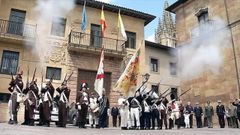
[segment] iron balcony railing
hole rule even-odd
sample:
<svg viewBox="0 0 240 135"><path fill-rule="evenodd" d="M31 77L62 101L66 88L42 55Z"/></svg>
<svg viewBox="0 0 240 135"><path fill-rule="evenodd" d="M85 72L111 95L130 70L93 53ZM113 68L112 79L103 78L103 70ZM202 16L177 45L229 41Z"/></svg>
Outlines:
<svg viewBox="0 0 240 135"><path fill-rule="evenodd" d="M25 39L34 39L36 35L36 25L33 25L22 23L6 20L0 19L0 36L9 37Z"/></svg>
<svg viewBox="0 0 240 135"><path fill-rule="evenodd" d="M93 50L99 49L103 47L105 47L104 48L106 52L114 53L118 53L124 54L126 53L125 46L125 41L123 40L111 38L99 36L96 35L79 32L71 31L69 35L69 43L70 47L72 47L82 49L95 49Z"/></svg>

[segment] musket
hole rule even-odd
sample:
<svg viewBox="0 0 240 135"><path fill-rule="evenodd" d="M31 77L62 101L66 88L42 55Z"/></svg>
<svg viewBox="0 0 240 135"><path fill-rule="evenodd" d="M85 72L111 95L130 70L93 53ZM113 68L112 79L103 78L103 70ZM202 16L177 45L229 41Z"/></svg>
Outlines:
<svg viewBox="0 0 240 135"><path fill-rule="evenodd" d="M164 96L161 98L164 98L171 94L172 92L171 91Z"/></svg>
<svg viewBox="0 0 240 135"><path fill-rule="evenodd" d="M170 88L168 88L168 89L164 91L161 95L163 95L168 92Z"/></svg>
<svg viewBox="0 0 240 135"><path fill-rule="evenodd" d="M51 83L52 83L54 75L55 75L55 72L54 72L51 77L49 81Z"/></svg>
<svg viewBox="0 0 240 135"><path fill-rule="evenodd" d="M66 80L67 74L67 72L62 83L62 86Z"/></svg>
<svg viewBox="0 0 240 135"><path fill-rule="evenodd" d="M32 79L32 82L34 82L36 71L37 67L36 69L35 67Z"/></svg>
<svg viewBox="0 0 240 135"><path fill-rule="evenodd" d="M145 81L141 83L143 84L135 91L134 97L139 90L140 93L140 89L144 86L144 84L148 82L149 78ZM147 87L143 90L144 91Z"/></svg>
<svg viewBox="0 0 240 135"><path fill-rule="evenodd" d="M28 65L27 77L26 88L29 88L29 67Z"/></svg>
<svg viewBox="0 0 240 135"><path fill-rule="evenodd" d="M69 80L73 74L73 71L69 76L66 81L70 81Z"/></svg>
<svg viewBox="0 0 240 135"><path fill-rule="evenodd" d="M14 77L12 72L11 71L12 82L14 79Z"/></svg>
<svg viewBox="0 0 240 135"><path fill-rule="evenodd" d="M42 73L41 85L41 89L40 92L42 90L43 86L43 70L42 72L41 75Z"/></svg>
<svg viewBox="0 0 240 135"><path fill-rule="evenodd" d="M191 90L191 88L189 88L189 89L185 91L177 97L179 98L183 95L187 93L187 92Z"/></svg>

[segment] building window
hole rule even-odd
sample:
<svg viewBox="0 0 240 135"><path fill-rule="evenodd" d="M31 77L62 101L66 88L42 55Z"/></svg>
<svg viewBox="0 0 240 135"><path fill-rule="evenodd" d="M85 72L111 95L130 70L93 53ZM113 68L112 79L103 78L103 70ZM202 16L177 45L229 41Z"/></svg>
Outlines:
<svg viewBox="0 0 240 135"><path fill-rule="evenodd" d="M52 20L51 35L63 37L65 36L65 31L66 23L66 19L64 18L55 18Z"/></svg>
<svg viewBox="0 0 240 135"><path fill-rule="evenodd" d="M7 29L7 33L19 35L23 35L24 27L25 18L26 14L26 11L24 11L16 9L11 9L10 15L9 17L9 21L7 27L8 27Z"/></svg>
<svg viewBox="0 0 240 135"><path fill-rule="evenodd" d="M11 95L10 93L0 93L0 103L8 103L9 99Z"/></svg>
<svg viewBox="0 0 240 135"><path fill-rule="evenodd" d="M157 59L151 58L150 63L151 61L150 65L151 71L156 72L158 72L158 60Z"/></svg>
<svg viewBox="0 0 240 135"><path fill-rule="evenodd" d="M102 46L102 42L101 29L100 25L92 24L91 25L91 32L90 45L96 47L101 47Z"/></svg>
<svg viewBox="0 0 240 135"><path fill-rule="evenodd" d="M157 85L152 85L151 88L152 86L152 90L158 94L159 90L159 86Z"/></svg>
<svg viewBox="0 0 240 135"><path fill-rule="evenodd" d="M198 17L198 21L201 25L202 24L208 21L208 11L203 11L205 12L201 12L197 17Z"/></svg>
<svg viewBox="0 0 240 135"><path fill-rule="evenodd" d="M136 47L136 33L130 32L126 32L127 37L127 41L125 43L125 47L128 48L135 49Z"/></svg>
<svg viewBox="0 0 240 135"><path fill-rule="evenodd" d="M61 68L49 67L47 67L46 75L46 79L51 79L52 78L54 80L61 80Z"/></svg>
<svg viewBox="0 0 240 135"><path fill-rule="evenodd" d="M176 63L170 63L170 75L177 75L177 67Z"/></svg>
<svg viewBox="0 0 240 135"><path fill-rule="evenodd" d="M11 75L12 74L16 74L17 69L18 65L19 57L19 52L8 51L4 50L2 56L1 66L1 70L0 72L3 74L7 74Z"/></svg>
<svg viewBox="0 0 240 135"><path fill-rule="evenodd" d="M174 95L175 99L178 100L178 95L177 88L171 88L171 94Z"/></svg>

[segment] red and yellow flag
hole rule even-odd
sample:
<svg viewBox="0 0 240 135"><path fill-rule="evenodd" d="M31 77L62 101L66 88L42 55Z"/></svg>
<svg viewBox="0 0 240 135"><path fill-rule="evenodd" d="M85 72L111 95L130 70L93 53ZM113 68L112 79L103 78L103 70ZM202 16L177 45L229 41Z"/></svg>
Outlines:
<svg viewBox="0 0 240 135"><path fill-rule="evenodd" d="M137 80L139 73L139 62L140 48L139 48L132 57L126 67L124 71L115 85L115 88L113 88L120 91L125 94L124 95L128 97L133 96L133 95L135 92L137 84Z"/></svg>
<svg viewBox="0 0 240 135"><path fill-rule="evenodd" d="M100 25L101 23L101 28L102 36L104 36L104 33L107 27L104 14L103 7L101 13Z"/></svg>

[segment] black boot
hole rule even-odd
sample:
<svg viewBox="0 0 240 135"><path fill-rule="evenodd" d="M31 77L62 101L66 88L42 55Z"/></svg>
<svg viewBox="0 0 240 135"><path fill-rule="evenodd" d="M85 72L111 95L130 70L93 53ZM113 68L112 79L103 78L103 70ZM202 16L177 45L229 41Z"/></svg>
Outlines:
<svg viewBox="0 0 240 135"><path fill-rule="evenodd" d="M13 120L11 119L9 119L8 124L12 124L11 125L13 124Z"/></svg>
<svg viewBox="0 0 240 135"><path fill-rule="evenodd" d="M18 124L17 117L17 115L13 115L13 124Z"/></svg>
<svg viewBox="0 0 240 135"><path fill-rule="evenodd" d="M172 129L173 127L173 120L171 119L169 119L169 129Z"/></svg>
<svg viewBox="0 0 240 135"><path fill-rule="evenodd" d="M34 120L32 118L29 123L29 126L34 126Z"/></svg>

